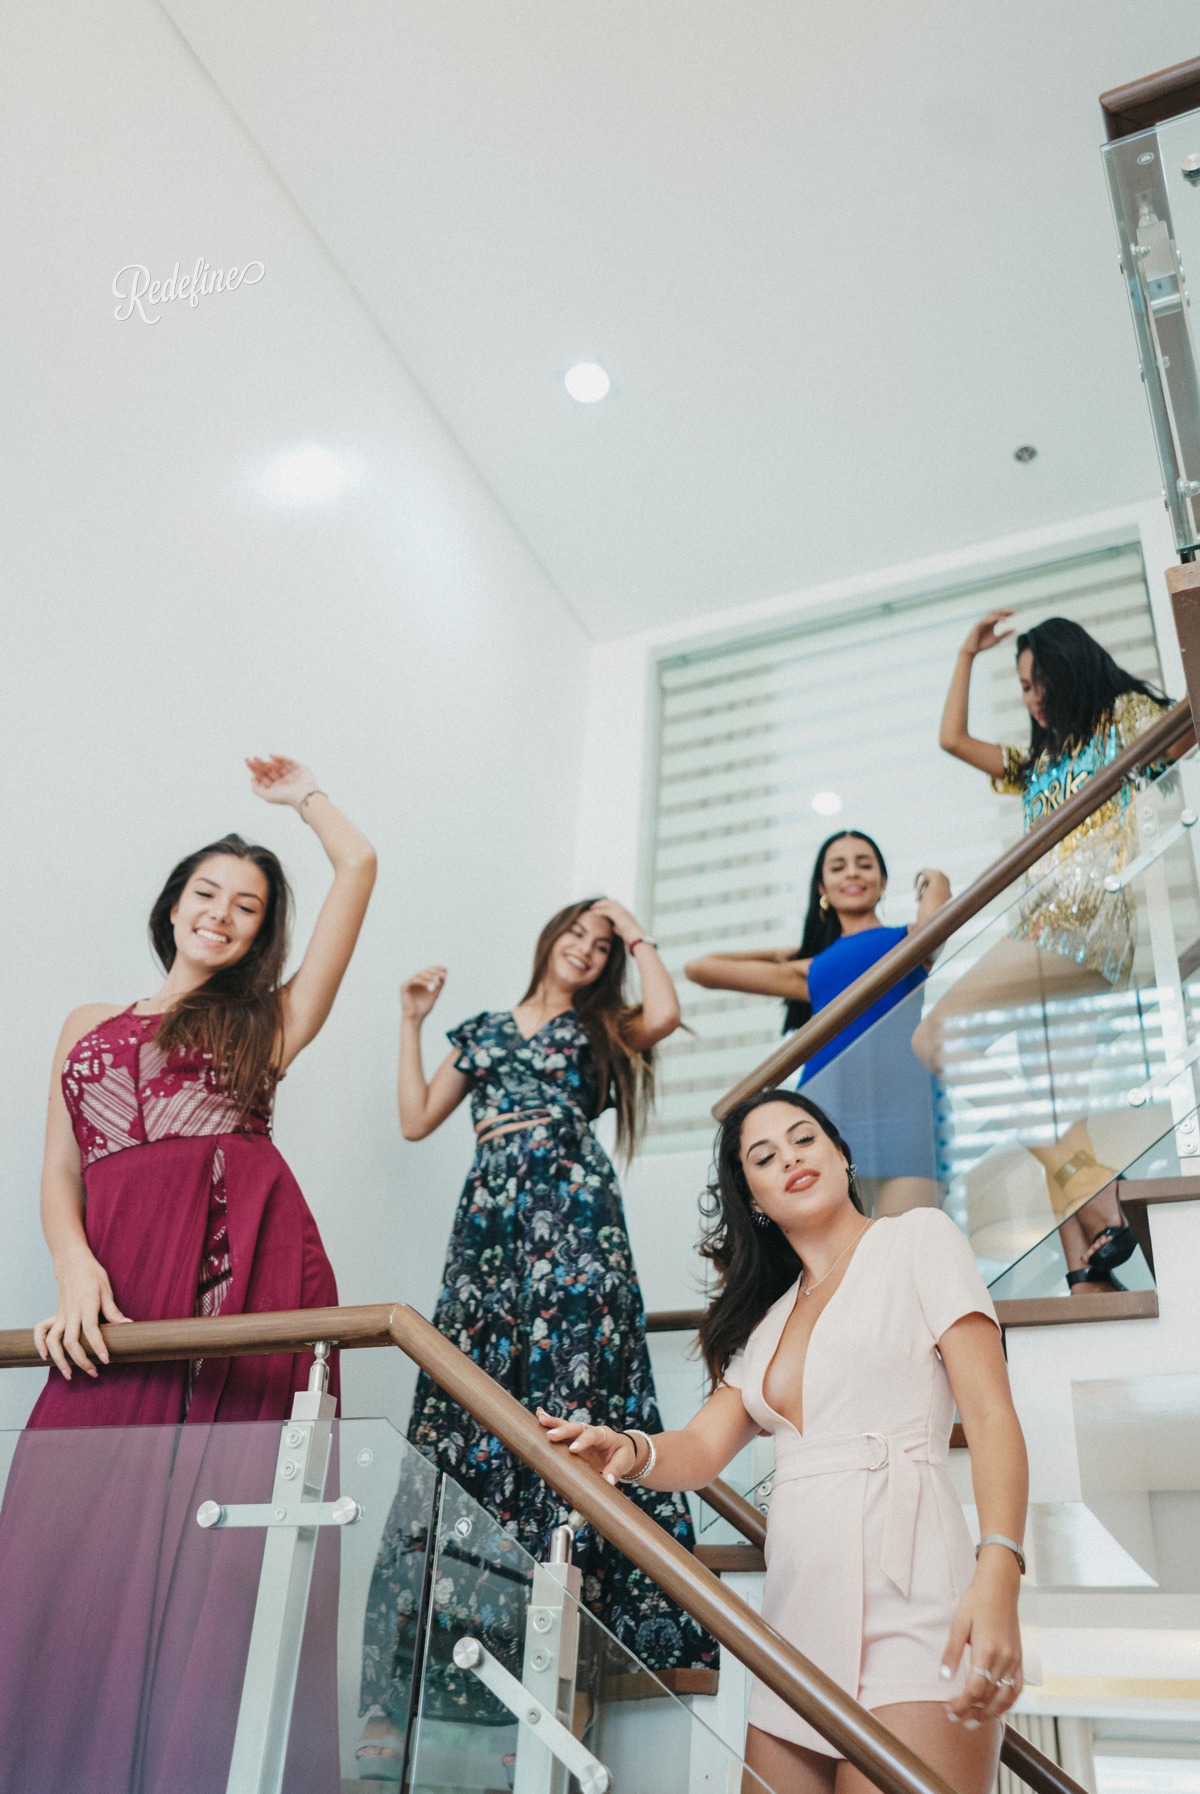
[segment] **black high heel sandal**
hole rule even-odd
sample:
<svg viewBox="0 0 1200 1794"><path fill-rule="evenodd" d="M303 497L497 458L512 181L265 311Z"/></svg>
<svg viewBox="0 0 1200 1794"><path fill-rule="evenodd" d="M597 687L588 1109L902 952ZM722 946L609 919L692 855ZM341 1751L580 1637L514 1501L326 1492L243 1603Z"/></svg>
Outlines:
<svg viewBox="0 0 1200 1794"><path fill-rule="evenodd" d="M1137 1249L1137 1239L1132 1229L1127 1224L1105 1227L1095 1237L1092 1246L1096 1248L1097 1242L1108 1242L1089 1252L1088 1265L1103 1270L1110 1270L1126 1262Z"/></svg>
<svg viewBox="0 0 1200 1794"><path fill-rule="evenodd" d="M1093 1262L1081 1268L1066 1273L1066 1282L1070 1288L1080 1284L1094 1283L1103 1284L1116 1291L1123 1292L1126 1288L1111 1272L1099 1267Z"/></svg>

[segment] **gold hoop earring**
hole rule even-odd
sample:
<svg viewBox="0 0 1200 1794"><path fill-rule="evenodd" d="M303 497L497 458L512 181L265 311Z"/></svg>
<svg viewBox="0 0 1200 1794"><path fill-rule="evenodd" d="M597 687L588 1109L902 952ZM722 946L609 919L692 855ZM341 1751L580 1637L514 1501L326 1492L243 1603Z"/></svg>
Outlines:
<svg viewBox="0 0 1200 1794"><path fill-rule="evenodd" d="M819 900L819 907L822 912L827 912L830 906L829 901L826 895L822 894Z"/></svg>

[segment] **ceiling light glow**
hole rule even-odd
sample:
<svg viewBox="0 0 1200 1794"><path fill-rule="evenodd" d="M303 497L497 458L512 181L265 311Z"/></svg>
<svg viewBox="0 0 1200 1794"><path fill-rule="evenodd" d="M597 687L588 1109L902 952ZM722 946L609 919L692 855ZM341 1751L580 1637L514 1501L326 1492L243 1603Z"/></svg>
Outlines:
<svg viewBox="0 0 1200 1794"><path fill-rule="evenodd" d="M339 454L318 444L309 444L282 454L267 464L256 482L263 496L280 505L305 505L326 503L340 497L358 481L359 471L355 465Z"/></svg>
<svg viewBox="0 0 1200 1794"><path fill-rule="evenodd" d="M811 800L811 808L820 816L835 816L843 810L843 801L839 795L832 791L818 791Z"/></svg>
<svg viewBox="0 0 1200 1794"><path fill-rule="evenodd" d="M610 378L604 368L593 362L581 362L570 368L564 376L564 384L569 395L581 404L590 404L601 400L608 394L611 384Z"/></svg>

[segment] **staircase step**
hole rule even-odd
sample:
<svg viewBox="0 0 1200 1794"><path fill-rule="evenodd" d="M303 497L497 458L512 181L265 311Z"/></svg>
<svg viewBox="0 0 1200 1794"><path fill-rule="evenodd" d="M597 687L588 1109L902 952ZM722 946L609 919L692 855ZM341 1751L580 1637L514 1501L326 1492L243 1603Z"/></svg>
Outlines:
<svg viewBox="0 0 1200 1794"><path fill-rule="evenodd" d="M1002 1300L995 1303L1001 1329L1103 1322L1157 1317L1159 1310L1156 1290L1131 1290L1119 1292L1098 1291L1081 1295Z"/></svg>
<svg viewBox="0 0 1200 1794"><path fill-rule="evenodd" d="M661 1698L664 1690L680 1698L691 1695L713 1696L718 1692L719 1671L700 1668L676 1668L651 1672L639 1671L605 1677L601 1686L601 1698L606 1702L642 1701Z"/></svg>
<svg viewBox="0 0 1200 1794"><path fill-rule="evenodd" d="M1173 1178L1138 1180L1118 1179L1117 1196L1150 1269L1154 1273L1153 1245L1148 1210L1151 1206L1200 1200L1200 1178L1182 1176Z"/></svg>

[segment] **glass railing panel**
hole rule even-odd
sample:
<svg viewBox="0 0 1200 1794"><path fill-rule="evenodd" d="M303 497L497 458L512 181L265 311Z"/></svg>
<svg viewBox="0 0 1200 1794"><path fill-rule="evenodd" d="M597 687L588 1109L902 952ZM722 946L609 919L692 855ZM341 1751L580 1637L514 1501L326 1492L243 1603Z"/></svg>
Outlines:
<svg viewBox="0 0 1200 1794"><path fill-rule="evenodd" d="M579 1603L577 1570L536 1564L511 1536L450 1479L444 1479L436 1539L427 1652L411 1772L411 1794L441 1794L441 1790L514 1790L516 1794L567 1794L568 1786L590 1794L653 1789L654 1794L699 1794L702 1789L760 1788L736 1754L698 1714ZM665 1641L654 1621L641 1626L637 1639L651 1656ZM698 1671L674 1677L697 1692L712 1690L712 1675ZM727 1658L722 1675L741 1674Z"/></svg>
<svg viewBox="0 0 1200 1794"><path fill-rule="evenodd" d="M1083 1207L1090 1227L1100 1210L1090 1206L1098 1190L1194 1112L1200 1048L1200 880L1197 869L1200 768L1193 753L1133 795L1117 849L1104 833L1056 860L939 959L927 978L824 1066L806 1067L800 1087L831 1114L849 1143L862 1175L867 1211L882 1215L937 1201L970 1236L986 1280L994 1282ZM1065 950L1082 940L1088 956L1082 967ZM1051 937L1063 951L1039 951L1034 942Z"/></svg>
<svg viewBox="0 0 1200 1794"><path fill-rule="evenodd" d="M991 1282L990 1293L995 1301L1071 1296L1066 1280L1067 1265L1061 1235L1057 1230L1043 1238ZM1133 1186L1140 1180L1168 1179L1194 1173L1198 1167L1193 1144L1200 1136L1200 1113L1194 1111L1170 1127L1122 1170L1122 1185ZM1113 1273L1121 1288L1128 1290L1153 1290L1156 1282L1141 1238L1132 1253ZM1108 1192L1100 1192L1091 1204L1084 1205L1077 1213L1090 1235L1111 1219L1106 1208L1092 1225L1092 1213L1108 1201ZM1076 1291L1077 1300L1086 1300L1090 1290L1086 1286Z"/></svg>
<svg viewBox="0 0 1200 1794"><path fill-rule="evenodd" d="M61 1789L219 1794L246 1760L282 1761L284 1794L335 1793L357 1774L363 1709L377 1702L403 1732L412 1703L414 1659L410 1596L420 1597L433 1516L434 1470L385 1421L278 1423L38 1430L0 1436L0 1757L3 1785L26 1794L60 1794ZM381 1543L390 1516L399 1547L379 1570Z"/></svg>

